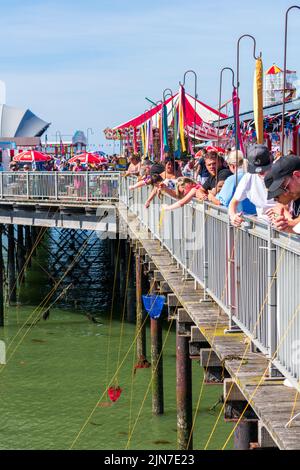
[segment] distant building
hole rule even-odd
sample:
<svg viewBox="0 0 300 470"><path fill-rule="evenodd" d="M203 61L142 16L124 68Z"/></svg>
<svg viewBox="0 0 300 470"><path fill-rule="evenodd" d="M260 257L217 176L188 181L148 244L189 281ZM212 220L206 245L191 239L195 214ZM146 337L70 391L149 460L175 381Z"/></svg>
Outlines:
<svg viewBox="0 0 300 470"><path fill-rule="evenodd" d="M278 67L278 66L274 64L265 72L264 81L264 106L271 106L282 103L283 99L284 79L284 75L283 70ZM285 101L290 101L296 99L296 84L297 78L296 71L287 70L286 75Z"/></svg>
<svg viewBox="0 0 300 470"><path fill-rule="evenodd" d="M86 151L87 143L87 139L83 131L79 130L77 130L74 134L72 138L72 142L74 150L74 153L77 153L81 152Z"/></svg>

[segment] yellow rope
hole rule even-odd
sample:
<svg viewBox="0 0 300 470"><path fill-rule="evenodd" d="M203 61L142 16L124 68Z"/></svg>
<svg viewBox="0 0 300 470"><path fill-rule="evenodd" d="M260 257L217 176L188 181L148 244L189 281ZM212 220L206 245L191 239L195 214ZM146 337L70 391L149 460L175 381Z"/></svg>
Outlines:
<svg viewBox="0 0 300 470"><path fill-rule="evenodd" d="M263 314L264 307L268 299L269 291L272 286L283 258L284 252L282 249L282 252L277 263L271 282L269 284L266 295L261 306L259 314L252 331L252 336L253 336L258 326L260 321ZM224 401L221 408L218 416L211 432L204 448L206 450L211 440L224 409L226 404L234 385L234 381L232 381L228 391L227 396ZM245 348L243 355L237 370L236 374L237 376L243 364L247 353L250 347L250 343L248 343Z"/></svg>
<svg viewBox="0 0 300 470"><path fill-rule="evenodd" d="M105 383L107 384L108 382L109 367L110 351L111 338L112 330L112 323L114 304L115 295L115 291L117 275L118 265L120 246L120 239L119 237L115 266L114 279L113 283L112 300L111 306L109 323L108 338L107 354L106 359L106 376ZM104 392L106 392L108 385L107 385Z"/></svg>
<svg viewBox="0 0 300 470"><path fill-rule="evenodd" d="M124 328L124 323L126 307L127 296L128 294L128 289L129 277L131 261L131 247L130 245L130 250L128 260L125 289L124 301L121 320L120 334L120 338L118 351L117 368L118 368L120 361L122 343Z"/></svg>
<svg viewBox="0 0 300 470"><path fill-rule="evenodd" d="M289 420L287 428L288 426L289 428L292 422L292 419L294 415L296 406L297 405L297 401L299 393L299 392L297 389L296 392L293 406L292 411L290 416L290 420Z"/></svg>
<svg viewBox="0 0 300 470"><path fill-rule="evenodd" d="M44 309L46 304L68 273L72 268L77 261L77 260L81 255L84 249L84 245L86 245L91 237L92 233L91 233L84 243L71 264L67 269L61 278L57 283L52 289L49 294L47 294L38 307L36 307L32 313L27 319L26 321L21 327L9 345L7 350L9 350L13 342L19 333L23 328L26 325L27 321L31 319L36 312L38 312L35 317L32 323L21 338L12 352L9 360L13 356L18 347L31 329L33 327L36 320L40 314L42 309ZM3 368L1 372L5 369Z"/></svg>
<svg viewBox="0 0 300 470"><path fill-rule="evenodd" d="M109 386L113 383L130 352L135 343L136 340L141 331L144 326L145 323L148 318L148 314L144 320L141 326L137 332L135 337L132 342L123 358L123 359L115 373L112 377L107 387L102 394L95 405L90 414L82 426L80 430L75 438L72 443L69 449L72 449L87 425L90 419L93 415L99 404L103 398L106 394L106 391Z"/></svg>
<svg viewBox="0 0 300 470"><path fill-rule="evenodd" d="M269 365L268 365L263 373L263 374L258 384L254 390L248 401L246 406L245 406L243 411L240 416L232 431L231 431L222 448L222 450L224 450L237 427L241 421L246 411L252 402L253 399L255 395L262 383L269 369ZM274 360L277 354L279 349L286 337L291 326L300 310L300 303L299 303L294 312L289 322L284 334L281 337L276 350L272 356L269 360L270 363Z"/></svg>
<svg viewBox="0 0 300 470"><path fill-rule="evenodd" d="M170 325L167 331L166 336L161 349L157 362L156 366L152 371L151 378L148 385L146 392L142 401L142 403L136 419L129 436L125 449L129 449L129 447L133 433L137 424L139 418L148 395L153 380L154 374L156 371L165 346L167 340L173 323L173 318L170 322Z"/></svg>

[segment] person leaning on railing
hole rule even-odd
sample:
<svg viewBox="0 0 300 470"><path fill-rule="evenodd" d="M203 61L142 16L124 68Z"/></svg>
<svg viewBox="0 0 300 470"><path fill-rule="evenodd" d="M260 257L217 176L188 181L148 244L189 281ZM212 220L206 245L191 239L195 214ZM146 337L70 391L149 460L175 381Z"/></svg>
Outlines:
<svg viewBox="0 0 300 470"><path fill-rule="evenodd" d="M270 170L266 175L264 179L266 187L268 188L268 199L272 198L277 202L276 206L268 211L266 211L273 225L279 230L291 233L300 233L300 157L292 155L284 156L275 162Z"/></svg>
<svg viewBox="0 0 300 470"><path fill-rule="evenodd" d="M129 176L139 176L141 168L141 162L139 157L135 155L134 155L129 159L130 163L127 169L127 171L122 175L126 177Z"/></svg>
<svg viewBox="0 0 300 470"><path fill-rule="evenodd" d="M248 164L247 173L243 175L237 187L230 203L228 212L230 217L231 223L236 226L240 226L243 221L243 213L238 210L239 203L247 199L256 207L257 216L267 218L266 211L274 207L276 203L273 199L268 200L267 195L267 189L264 183L264 177L270 169L272 165L272 157L267 147L261 144L254 144L247 149L247 154Z"/></svg>
<svg viewBox="0 0 300 470"><path fill-rule="evenodd" d="M226 161L228 165L229 169L232 173L224 182L221 189L215 196L211 190L208 195L208 200L216 205L220 205L228 207L234 195L236 188L236 182L239 183L245 173L243 153L239 149L237 152L234 150L229 153ZM237 210L246 214L251 215L256 215L256 207L246 198L238 204Z"/></svg>
<svg viewBox="0 0 300 470"><path fill-rule="evenodd" d="M150 184L153 186L153 189L145 203L145 208L149 208L150 205L155 196L156 196L160 198L161 197L161 193L164 192L170 195L171 196L176 197L176 193L173 188L169 187L167 182L159 175L155 174L151 176Z"/></svg>
<svg viewBox="0 0 300 470"><path fill-rule="evenodd" d="M226 168L225 163L222 157L219 157L217 153L213 151L206 153L204 158L206 168L209 174L209 176L203 184L201 189L199 195L198 199L203 200L208 200L208 192L215 188L217 181L222 180L222 181L232 174L231 171Z"/></svg>
<svg viewBox="0 0 300 470"><path fill-rule="evenodd" d="M189 202L194 198L201 200L202 189L202 185L194 180L190 178L186 177L179 177L176 182L176 195L179 200L174 203L170 205L163 205L161 209L169 211L174 210L183 206Z"/></svg>

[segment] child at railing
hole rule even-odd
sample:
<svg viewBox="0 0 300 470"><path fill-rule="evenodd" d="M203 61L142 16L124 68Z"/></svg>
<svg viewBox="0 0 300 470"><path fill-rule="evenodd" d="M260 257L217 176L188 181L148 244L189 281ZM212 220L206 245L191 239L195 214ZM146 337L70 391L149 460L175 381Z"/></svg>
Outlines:
<svg viewBox="0 0 300 470"><path fill-rule="evenodd" d="M187 177L179 177L176 182L176 196L180 200L170 205L163 205L162 208L169 211L179 208L191 201L194 197L198 199L200 195L200 191L202 188L202 184L198 183L192 179ZM201 194L202 196L202 191Z"/></svg>
<svg viewBox="0 0 300 470"><path fill-rule="evenodd" d="M151 176L151 181L146 184L151 184L153 185L153 189L150 195L145 203L145 208L149 208L151 202L154 198L156 196L160 197L162 191L174 197L176 197L176 193L173 188L168 185L168 180L163 180L163 179L160 175L156 174L155 174Z"/></svg>

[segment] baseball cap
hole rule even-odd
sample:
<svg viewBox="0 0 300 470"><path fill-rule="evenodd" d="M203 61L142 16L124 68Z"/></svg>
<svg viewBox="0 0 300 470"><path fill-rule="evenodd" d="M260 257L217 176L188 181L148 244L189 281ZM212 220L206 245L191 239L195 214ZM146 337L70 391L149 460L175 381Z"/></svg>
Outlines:
<svg viewBox="0 0 300 470"><path fill-rule="evenodd" d="M262 172L265 172L269 170L272 164L272 157L268 149L265 145L261 144L255 144L247 148L248 171L248 172L254 174L258 174Z"/></svg>
<svg viewBox="0 0 300 470"><path fill-rule="evenodd" d="M295 171L300 169L300 157L291 155L287 156L283 156L273 164L271 170L267 174L264 179L265 184L268 190L268 199L271 199L280 195L284 192L282 185L286 177L291 175Z"/></svg>

